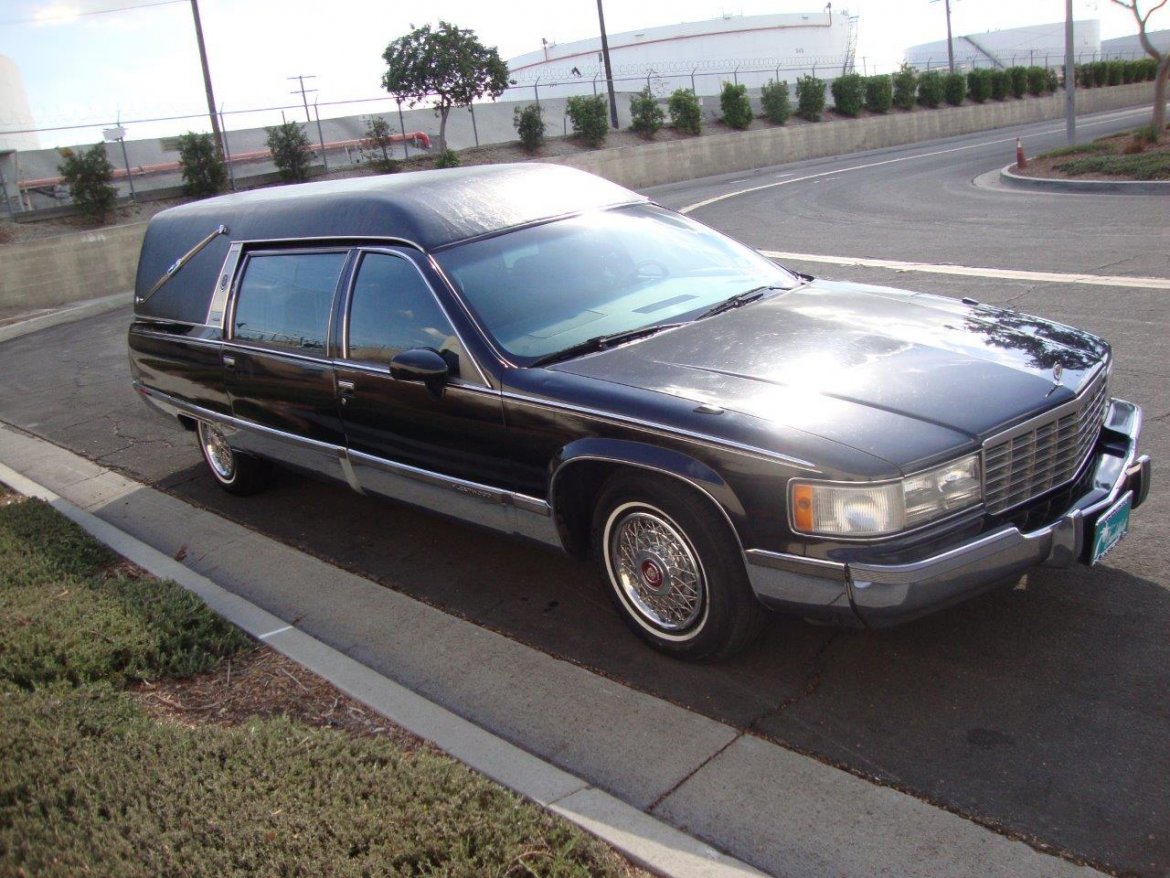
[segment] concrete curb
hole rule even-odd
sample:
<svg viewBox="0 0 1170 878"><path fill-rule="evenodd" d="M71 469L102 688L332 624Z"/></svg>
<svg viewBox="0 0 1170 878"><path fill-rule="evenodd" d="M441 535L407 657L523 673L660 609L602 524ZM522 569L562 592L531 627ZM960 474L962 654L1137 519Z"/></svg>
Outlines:
<svg viewBox="0 0 1170 878"><path fill-rule="evenodd" d="M674 828L509 743L425 699L301 631L291 624L225 589L0 462L0 480L26 496L42 499L111 549L161 579L174 581L200 598L220 616L404 728L434 744L453 757L609 843L639 865L658 874L702 878L740 878L765 874L721 853Z"/></svg>
<svg viewBox="0 0 1170 878"><path fill-rule="evenodd" d="M1141 181L1077 180L1020 176L1012 171L1013 165L1006 165L998 174L999 181L1011 188L1061 193L1148 195L1170 195L1170 181Z"/></svg>
<svg viewBox="0 0 1170 878"><path fill-rule="evenodd" d="M936 875L1083 878L1100 873L1045 854L952 813L635 690L461 620L140 484L22 431L0 424L0 479L25 493L49 497L62 511L144 568L185 585L228 619L465 763L588 829L654 872L682 876L759 875L745 860L776 875L929 878ZM182 550L185 564L172 560Z"/></svg>
<svg viewBox="0 0 1170 878"><path fill-rule="evenodd" d="M132 291L126 291L51 310L46 313L37 313L22 316L15 322L0 326L0 343L44 329L102 314L123 307L129 307L132 302Z"/></svg>

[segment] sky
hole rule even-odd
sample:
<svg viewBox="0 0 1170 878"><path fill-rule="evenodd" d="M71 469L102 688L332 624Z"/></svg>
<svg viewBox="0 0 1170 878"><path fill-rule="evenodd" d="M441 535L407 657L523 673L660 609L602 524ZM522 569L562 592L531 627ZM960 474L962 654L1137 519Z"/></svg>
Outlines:
<svg viewBox="0 0 1170 878"><path fill-rule="evenodd" d="M541 39L563 43L596 35L598 27L596 0L430 0L416 4L377 0L198 0L216 99L225 111L299 104L298 83L287 78L305 74L309 103L385 98L380 84L385 46L414 27L443 19L472 30L505 59L541 48ZM117 118L127 126L127 139L206 129L206 103L189 0L0 0L0 54L16 62L37 128L95 125L39 134L41 147L93 142ZM904 47L946 38L944 0L834 0L834 13L859 15L858 70L864 56L867 72L887 72L898 66ZM722 16L821 11L821 0L643 0L637 3L608 0L604 12L609 33ZM950 0L955 35L1063 21L1066 0ZM1102 40L1137 33L1132 14L1106 0L1074 0L1074 17L1100 19ZM1153 17L1151 29L1170 28L1170 6ZM197 118L150 125L137 120L188 115ZM0 105L0 131L12 128L11 111ZM393 103L371 101L371 110L385 112ZM321 106L320 116L341 115Z"/></svg>

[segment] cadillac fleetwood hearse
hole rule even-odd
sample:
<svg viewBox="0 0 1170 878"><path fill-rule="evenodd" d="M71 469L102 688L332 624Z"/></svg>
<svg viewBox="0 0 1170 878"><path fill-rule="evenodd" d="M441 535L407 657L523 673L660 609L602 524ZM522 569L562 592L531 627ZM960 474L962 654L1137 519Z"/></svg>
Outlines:
<svg viewBox="0 0 1170 878"><path fill-rule="evenodd" d="M424 172L283 187L205 200L164 211L151 220L141 252L129 345L134 385L145 401L194 432L212 477L229 492L261 490L275 463L594 558L618 610L631 629L660 651L691 658L732 654L750 642L771 607L814 619L878 627L913 618L1015 579L1036 564L1096 563L1119 540L1150 487L1150 459L1137 453L1141 409L1110 395L1111 348L1086 332L997 307L893 289L823 281L787 270L709 228L595 176L553 165L523 164Z"/></svg>

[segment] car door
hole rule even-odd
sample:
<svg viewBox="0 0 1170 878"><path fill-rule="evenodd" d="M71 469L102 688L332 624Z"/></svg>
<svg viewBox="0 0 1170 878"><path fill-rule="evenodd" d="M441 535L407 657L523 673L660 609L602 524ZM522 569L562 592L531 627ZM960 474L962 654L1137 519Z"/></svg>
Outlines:
<svg viewBox="0 0 1170 878"><path fill-rule="evenodd" d="M513 469L499 394L487 384L465 349L448 316L415 263L401 253L389 249L361 251L342 312L342 355L336 362L338 402L353 470L362 489L404 500L498 528L513 530L509 508L513 503L509 490ZM435 351L447 365L447 376L439 382L392 375L392 363L402 352Z"/></svg>
<svg viewBox="0 0 1170 878"><path fill-rule="evenodd" d="M343 249L292 249L252 252L246 256L230 307L227 336L222 353L227 388L238 435L232 438L232 445L333 477L340 477L345 435L337 411L332 358L329 343L334 298L350 251Z"/></svg>

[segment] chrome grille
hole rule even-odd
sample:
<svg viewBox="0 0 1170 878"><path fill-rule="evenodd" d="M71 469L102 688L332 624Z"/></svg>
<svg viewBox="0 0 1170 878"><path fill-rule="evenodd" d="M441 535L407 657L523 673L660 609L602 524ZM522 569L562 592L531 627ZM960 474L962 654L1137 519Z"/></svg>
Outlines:
<svg viewBox="0 0 1170 878"><path fill-rule="evenodd" d="M997 514L1016 507L1052 489L1068 483L1074 478L1094 446L1103 422L1108 399L1106 375L1102 374L1077 399L990 440L984 447L984 497L989 513Z"/></svg>

